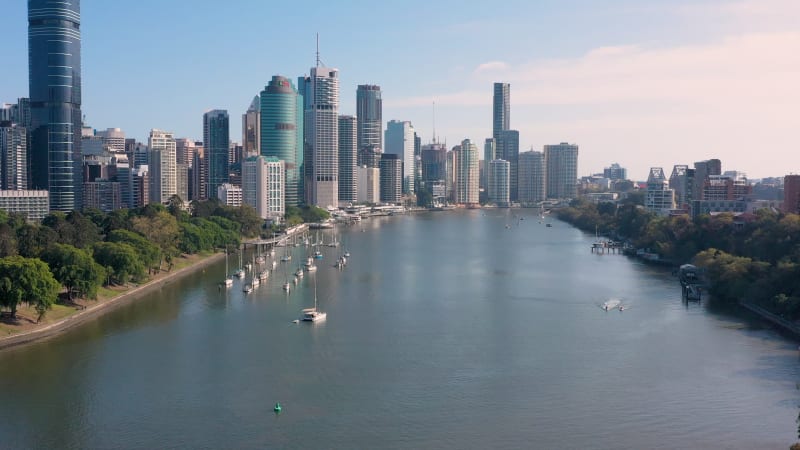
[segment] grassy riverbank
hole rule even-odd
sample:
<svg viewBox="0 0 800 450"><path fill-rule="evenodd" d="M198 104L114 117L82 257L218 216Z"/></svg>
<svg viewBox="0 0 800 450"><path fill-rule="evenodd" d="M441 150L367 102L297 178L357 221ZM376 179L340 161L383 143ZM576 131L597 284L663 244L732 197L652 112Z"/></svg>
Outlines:
<svg viewBox="0 0 800 450"><path fill-rule="evenodd" d="M0 322L0 349L36 341L53 335L110 311L121 304L138 298L173 279L196 271L223 257L222 253L205 252L176 258L170 271L161 271L145 283L109 288L100 288L97 300L78 299L71 305L55 304L40 323L36 323L37 313L33 307L21 306L17 312L17 320L13 321L4 317Z"/></svg>

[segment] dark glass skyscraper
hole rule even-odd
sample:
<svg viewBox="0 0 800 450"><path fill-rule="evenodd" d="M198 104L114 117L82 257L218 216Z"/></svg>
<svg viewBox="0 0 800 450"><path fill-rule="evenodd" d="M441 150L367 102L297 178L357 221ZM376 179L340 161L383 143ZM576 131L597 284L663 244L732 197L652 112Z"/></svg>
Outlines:
<svg viewBox="0 0 800 450"><path fill-rule="evenodd" d="M359 85L357 89L357 150L360 151L367 147L376 147L382 149L383 145L382 140L383 136L382 129L382 102L380 86L374 85Z"/></svg>
<svg viewBox="0 0 800 450"><path fill-rule="evenodd" d="M506 83L494 83L493 98L493 133L492 137L497 140L500 136L500 131L510 130L510 84Z"/></svg>
<svg viewBox="0 0 800 450"><path fill-rule="evenodd" d="M209 198L217 198L217 187L229 181L229 117L227 111L223 110L212 110L205 113L203 117L204 143L206 155L208 159L208 183L207 194Z"/></svg>
<svg viewBox="0 0 800 450"><path fill-rule="evenodd" d="M81 207L82 180L81 173L81 73L80 0L63 1L55 0L28 0L28 18L29 86L31 115L30 188L35 189L48 189L51 210L70 211Z"/></svg>

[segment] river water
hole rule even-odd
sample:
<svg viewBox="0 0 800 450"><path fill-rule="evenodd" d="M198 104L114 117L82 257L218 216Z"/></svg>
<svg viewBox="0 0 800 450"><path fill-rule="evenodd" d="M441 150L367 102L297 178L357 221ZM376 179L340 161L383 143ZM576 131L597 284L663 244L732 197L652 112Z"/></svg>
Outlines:
<svg viewBox="0 0 800 450"><path fill-rule="evenodd" d="M232 288L220 290L224 261L173 283L157 292L57 338L0 353L0 448L549 448L670 449L697 448L786 449L796 438L800 373L796 343L744 319L710 312L705 304L681 302L679 284L669 272L617 255L590 254L592 237L550 217L551 228L539 222L534 210L474 210L375 218L337 231L340 248L326 248L317 273L307 274L288 296L280 287L310 251L305 247L291 247L293 260L275 270L266 284L245 295L238 279ZM329 314L323 323L292 323L302 309L313 305L315 277L320 308ZM331 266L344 247L352 253L344 271ZM620 299L627 310L603 311L598 305L610 299ZM272 406L279 401L284 410L276 416Z"/></svg>

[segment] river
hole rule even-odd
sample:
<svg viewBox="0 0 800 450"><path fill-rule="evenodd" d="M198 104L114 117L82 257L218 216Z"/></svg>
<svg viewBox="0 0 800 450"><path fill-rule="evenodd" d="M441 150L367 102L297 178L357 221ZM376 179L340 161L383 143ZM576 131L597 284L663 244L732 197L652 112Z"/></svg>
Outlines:
<svg viewBox="0 0 800 450"><path fill-rule="evenodd" d="M551 228L539 222L534 210L470 210L375 218L338 230L339 249L326 247L317 273L306 275L287 296L280 287L308 254L307 247L290 247L292 262L280 264L266 283L247 295L238 279L227 291L218 286L225 270L224 261L172 283L150 295L56 338L0 352L0 448L532 448L675 449L679 448L784 449L796 440L800 374L797 343L746 319L712 312L705 304L682 303L678 281L665 269L644 265L621 255L599 255L589 252L593 237L550 217ZM292 323L302 309L313 305L315 283L320 307L329 315L323 323ZM331 265L345 248L353 254L342 272ZM604 311L598 306L609 299L619 299L627 310ZM272 411L277 401L284 407L279 415ZM275 260L287 250L279 248Z"/></svg>

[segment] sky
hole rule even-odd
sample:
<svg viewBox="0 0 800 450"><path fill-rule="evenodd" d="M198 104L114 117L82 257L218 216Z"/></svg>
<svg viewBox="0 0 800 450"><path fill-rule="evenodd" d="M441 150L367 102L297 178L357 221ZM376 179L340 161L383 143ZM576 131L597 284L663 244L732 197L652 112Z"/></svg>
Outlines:
<svg viewBox="0 0 800 450"><path fill-rule="evenodd" d="M378 84L382 87L384 120L410 120L425 144L435 137L453 147L468 137L482 150L484 138L492 136L492 82L511 83L511 128L519 130L521 152L564 141L580 145L578 175L597 173L615 162L627 168L629 179L645 180L650 167L663 167L668 176L673 166L718 157L724 170L742 170L752 179L800 172L800 0L533 0L489 2L454 0L387 2L349 0L276 3L259 0L81 0L82 65L82 110L87 124L98 130L119 126L129 136L145 142L151 127L172 131L178 137L202 138L202 114L209 109L227 109L231 118L231 140L241 141L241 115L274 74L297 79L315 64L315 33L319 33L321 62L340 71L340 114L355 114L355 93L358 84ZM12 103L28 93L27 54L27 3L21 0L0 0L3 60L0 70L0 102Z"/></svg>

